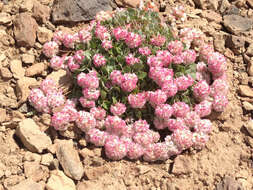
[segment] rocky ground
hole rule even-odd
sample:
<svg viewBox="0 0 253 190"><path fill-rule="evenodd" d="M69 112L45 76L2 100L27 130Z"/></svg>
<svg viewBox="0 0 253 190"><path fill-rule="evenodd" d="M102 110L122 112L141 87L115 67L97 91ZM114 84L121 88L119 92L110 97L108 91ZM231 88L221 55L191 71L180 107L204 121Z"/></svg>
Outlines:
<svg viewBox="0 0 253 190"><path fill-rule="evenodd" d="M227 56L229 67L228 73L230 85L229 105L225 112L220 115L214 114L210 117L215 127L206 148L198 152L191 150L187 151L183 154L165 162L149 164L143 161L132 162L127 160L113 162L106 159L102 149L93 147L87 144L81 132L70 130L58 133L49 127L50 121L49 114L34 115L30 106L26 101L31 88L39 85L40 81L46 77L52 77L62 86L68 87L68 78L65 71L52 72L48 67L48 62L41 54L42 45L51 39L54 31L58 29L71 31L81 27L86 23L80 22L93 18L96 11L103 10L111 10L116 7L137 6L139 0L81 0L77 2L73 0L55 0L54 5L52 0L1 0L0 5L0 190L60 190L91 190L99 189L153 190L157 189L166 190L208 190L212 189L223 190L248 190L253 189L253 137L253 123L252 119L253 101L253 0L211 0L167 0L156 2L166 22L169 9L178 4L184 5L189 19L184 23L179 23L178 27L192 27L201 29L207 36L207 40L212 43L216 50ZM86 10L87 14L80 14L81 10Z"/></svg>

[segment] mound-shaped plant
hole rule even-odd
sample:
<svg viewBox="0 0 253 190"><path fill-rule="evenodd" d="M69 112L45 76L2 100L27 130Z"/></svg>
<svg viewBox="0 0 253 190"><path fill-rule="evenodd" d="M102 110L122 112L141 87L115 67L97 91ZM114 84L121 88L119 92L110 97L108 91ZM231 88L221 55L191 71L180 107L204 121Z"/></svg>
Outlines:
<svg viewBox="0 0 253 190"><path fill-rule="evenodd" d="M226 82L226 60L224 56L214 51L211 45L205 44L202 38L203 34L196 30L187 28L180 30L178 35L172 34L170 29L160 18L156 12L133 9L124 10L120 9L112 13L101 12L89 26L74 34L67 34L61 31L55 32L53 41L45 43L43 50L44 54L51 59L49 64L54 70L65 69L73 76L73 87L67 99L52 79L44 79L39 89L33 89L29 97L29 102L40 112L52 114L51 124L57 130L66 130L70 123L74 123L84 132L87 141L97 146L104 146L106 155L110 159L117 160L127 157L132 160L142 158L147 161L166 160L171 156L179 154L184 150L191 147L200 149L206 145L213 124L206 117L213 111L222 112L228 102L227 98L228 86ZM176 20L186 16L181 9L175 9L172 14ZM68 54L61 54L60 48L66 50Z"/></svg>

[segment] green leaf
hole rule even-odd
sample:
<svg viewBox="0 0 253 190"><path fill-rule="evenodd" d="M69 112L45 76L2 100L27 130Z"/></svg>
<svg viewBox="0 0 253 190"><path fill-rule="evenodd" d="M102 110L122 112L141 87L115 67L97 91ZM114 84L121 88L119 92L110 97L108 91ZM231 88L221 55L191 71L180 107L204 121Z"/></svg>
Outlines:
<svg viewBox="0 0 253 190"><path fill-rule="evenodd" d="M106 91L102 90L100 92L101 97L103 100L106 99L107 94Z"/></svg>
<svg viewBox="0 0 253 190"><path fill-rule="evenodd" d="M132 66L132 67L135 71L142 70L144 67L145 66L141 63L137 63Z"/></svg>
<svg viewBox="0 0 253 190"><path fill-rule="evenodd" d="M143 71L139 71L137 74L139 80L140 80L144 79L147 75L147 73Z"/></svg>
<svg viewBox="0 0 253 190"><path fill-rule="evenodd" d="M123 68L123 72L126 73L130 73L131 71L131 67L130 66L126 66Z"/></svg>
<svg viewBox="0 0 253 190"><path fill-rule="evenodd" d="M118 102L116 98L117 97L112 97L112 101L114 105L115 104Z"/></svg>

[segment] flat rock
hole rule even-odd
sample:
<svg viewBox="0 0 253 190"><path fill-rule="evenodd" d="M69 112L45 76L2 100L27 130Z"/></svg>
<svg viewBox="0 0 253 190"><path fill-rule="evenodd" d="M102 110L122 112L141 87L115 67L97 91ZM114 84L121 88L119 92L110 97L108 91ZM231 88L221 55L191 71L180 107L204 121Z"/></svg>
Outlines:
<svg viewBox="0 0 253 190"><path fill-rule="evenodd" d="M253 120L249 120L245 125L245 126L247 130L251 136L252 138L253 136Z"/></svg>
<svg viewBox="0 0 253 190"><path fill-rule="evenodd" d="M7 118L6 109L0 108L0 123L4 122L6 119Z"/></svg>
<svg viewBox="0 0 253 190"><path fill-rule="evenodd" d="M27 13L21 13L17 15L14 21L14 33L17 44L18 45L20 46L33 47L35 43L36 39L36 33L38 26L35 19L31 17L32 16Z"/></svg>
<svg viewBox="0 0 253 190"><path fill-rule="evenodd" d="M216 187L216 190L244 190L244 189L240 183L231 177L230 176L226 176L223 180L223 181L219 183Z"/></svg>
<svg viewBox="0 0 253 190"><path fill-rule="evenodd" d="M41 164L47 166L51 166L49 165L53 162L54 158L52 154L51 153L47 153L47 154L42 155L41 160Z"/></svg>
<svg viewBox="0 0 253 190"><path fill-rule="evenodd" d="M70 88L72 84L71 80L72 81L71 77L66 70L57 70L59 71L54 71L45 78L48 78L53 79L56 83L58 86L63 87L64 92L65 91L69 91L67 90Z"/></svg>
<svg viewBox="0 0 253 190"><path fill-rule="evenodd" d="M21 57L22 62L26 64L33 64L35 61L35 56L30 54L22 54Z"/></svg>
<svg viewBox="0 0 253 190"><path fill-rule="evenodd" d="M38 182L42 180L46 181L49 176L49 169L45 166L39 164L39 162L30 162L26 161L24 164L24 173L26 177L27 178L31 179L36 182Z"/></svg>
<svg viewBox="0 0 253 190"><path fill-rule="evenodd" d="M253 97L253 89L251 88L247 85L240 85L239 87L239 91L240 95L249 97Z"/></svg>
<svg viewBox="0 0 253 190"><path fill-rule="evenodd" d="M125 6L136 8L140 5L140 0L117 0L115 1L118 6L122 6L127 7Z"/></svg>
<svg viewBox="0 0 253 190"><path fill-rule="evenodd" d="M24 144L26 148L32 152L36 152L40 153L50 145L52 144L52 142L50 138L44 133L40 131L39 126L31 119L24 119L24 120L20 122L18 128L17 126L16 132L17 136L21 139L22 143Z"/></svg>
<svg viewBox="0 0 253 190"><path fill-rule="evenodd" d="M0 75L3 79L7 79L7 80L12 78L12 74L8 68L4 67L0 68Z"/></svg>
<svg viewBox="0 0 253 190"><path fill-rule="evenodd" d="M33 10L33 15L37 22L42 23L44 23L50 19L50 7L48 6L43 5L37 1L34 1L33 7L32 12Z"/></svg>
<svg viewBox="0 0 253 190"><path fill-rule="evenodd" d="M25 75L28 77L29 77L41 74L46 68L47 70L47 67L44 63L40 62L42 63L37 63L33 65L26 69L26 71Z"/></svg>
<svg viewBox="0 0 253 190"><path fill-rule="evenodd" d="M14 61L13 59L10 63L10 69L13 74L14 78L18 79L23 78L25 74L25 70L22 66L22 62L20 60L16 59Z"/></svg>
<svg viewBox="0 0 253 190"><path fill-rule="evenodd" d="M201 16L205 18L209 21L213 21L217 23L221 23L222 22L222 18L220 14L216 13L215 11L209 10L204 10L201 12Z"/></svg>
<svg viewBox="0 0 253 190"><path fill-rule="evenodd" d="M10 190L43 190L42 186L38 183L37 183L30 179L27 179L23 181L16 185L11 187L11 188L8 189Z"/></svg>
<svg viewBox="0 0 253 190"><path fill-rule="evenodd" d="M246 101L244 101L243 103L242 101L243 108L248 111L253 111L253 104L250 103Z"/></svg>
<svg viewBox="0 0 253 190"><path fill-rule="evenodd" d="M110 0L78 0L80 1L72 0L55 0L54 3L53 7L52 16L53 23L57 23L62 22L67 23L71 23L83 21L88 21L94 19L95 15L99 12L102 11L108 11L112 10L111 6L110 5Z"/></svg>
<svg viewBox="0 0 253 190"><path fill-rule="evenodd" d="M248 72L249 76L253 76L253 59L251 59L249 64L248 65Z"/></svg>
<svg viewBox="0 0 253 190"><path fill-rule="evenodd" d="M192 170L193 166L194 168L194 163L192 159L189 157L184 155L180 155L175 158L173 167L172 172L173 173L177 175L185 174L189 174Z"/></svg>
<svg viewBox="0 0 253 190"><path fill-rule="evenodd" d="M64 173L68 176L76 180L80 180L82 178L84 171L78 152L75 148L74 150L73 141L71 140L60 140L56 142L56 156L64 170Z"/></svg>
<svg viewBox="0 0 253 190"><path fill-rule="evenodd" d="M252 27L253 22L252 21L250 18L244 17L237 15L232 14L230 15L226 15L222 18L224 19L223 21L224 25L227 29L227 30L236 35L242 32L244 32L249 31Z"/></svg>
<svg viewBox="0 0 253 190"><path fill-rule="evenodd" d="M0 25L3 24L7 24L11 23L12 19L11 15L7 13L3 12L1 13L0 14Z"/></svg>
<svg viewBox="0 0 253 190"><path fill-rule="evenodd" d="M106 173L109 172L108 168L107 168L104 166L99 166L101 167L97 167L87 168L85 170L85 175L89 180L93 180L97 179Z"/></svg>
<svg viewBox="0 0 253 190"><path fill-rule="evenodd" d="M46 42L50 41L51 40L53 36L53 32L45 27L38 27L37 35L38 39L39 42L43 44Z"/></svg>
<svg viewBox="0 0 253 190"><path fill-rule="evenodd" d="M17 95L19 98L19 104L21 104L27 101L27 99L30 93L30 88L28 87L34 87L39 85L39 82L34 78L26 77L24 77L20 79L17 82L16 89Z"/></svg>
<svg viewBox="0 0 253 190"><path fill-rule="evenodd" d="M49 190L76 190L75 184L74 184L73 180L67 177L62 171L58 170L53 170L55 171L52 171L49 179L46 185L46 189Z"/></svg>

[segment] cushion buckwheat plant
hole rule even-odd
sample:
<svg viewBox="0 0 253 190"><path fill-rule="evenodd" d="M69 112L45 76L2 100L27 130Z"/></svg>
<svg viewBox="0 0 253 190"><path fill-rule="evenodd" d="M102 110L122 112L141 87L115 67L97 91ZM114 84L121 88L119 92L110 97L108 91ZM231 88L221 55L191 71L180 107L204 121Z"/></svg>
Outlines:
<svg viewBox="0 0 253 190"><path fill-rule="evenodd" d="M110 13L102 12L98 14L95 20L87 27L74 34L68 34L61 31L55 32L53 40L45 44L43 50L44 55L50 58L50 64L53 70L66 69L73 77L73 86L69 97L65 97L52 79L45 79L41 84L40 88L32 90L29 97L29 102L39 112L52 114L51 125L57 130L66 130L71 122L83 131L87 141L95 145L104 147L106 156L115 161L126 157L130 159L138 159L142 158L147 161L165 160L174 155L178 155L184 150L192 147L196 149L202 149L208 140L213 124L206 118L212 111L223 112L228 102L227 96L228 88L226 80L226 58L218 52L214 52L213 48L202 40L203 34L196 30L188 28L181 29L177 35L173 35L169 27L161 21L157 13L150 10L120 9ZM185 20L185 14L182 7L171 12L174 19ZM64 48L64 52L69 51L67 55L61 55L59 50Z"/></svg>

